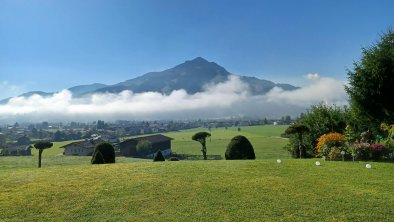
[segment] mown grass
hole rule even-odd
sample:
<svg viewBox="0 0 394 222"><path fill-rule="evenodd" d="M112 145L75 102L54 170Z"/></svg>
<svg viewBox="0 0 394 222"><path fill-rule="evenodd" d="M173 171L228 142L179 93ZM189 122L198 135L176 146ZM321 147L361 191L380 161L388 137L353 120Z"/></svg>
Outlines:
<svg viewBox="0 0 394 222"><path fill-rule="evenodd" d="M251 127L242 127L241 131L237 131L237 128L228 128L227 130L223 128L215 128L211 130L211 137L207 139L207 155L221 155L224 159L224 154L228 144L233 136L242 135L247 137L253 145L257 159L287 158L289 158L288 152L282 148L287 143L287 139L284 139L279 136L286 130L286 126L253 126ZM192 135L199 131L209 131L206 129L200 128L202 129L196 129L179 132L164 134L175 139L172 142L172 150L177 153L188 154L201 155L201 144L195 141L191 140Z"/></svg>
<svg viewBox="0 0 394 222"><path fill-rule="evenodd" d="M286 126L253 126L251 127L243 127L240 132L235 128L223 129L225 128L211 129L212 138L207 139L207 151L208 155L221 155L223 159L226 148L232 137L239 135L244 135L249 139L254 147L257 159L290 158L287 151L282 148L288 141L278 136L285 130ZM42 167L53 166L84 165L89 165L92 157L84 157L62 156L63 150L62 146L77 141L65 141L63 142L54 142L52 148L44 150L42 158ZM163 134L172 138L172 150L179 154L187 154L202 155L201 150L201 144L191 139L192 135L200 131L207 131L207 129L200 128L189 130ZM28 157L0 157L0 170L22 168L33 168L37 167L38 155L37 149L32 148L32 156ZM120 163L125 163L139 161L145 161L147 160L119 157L115 160Z"/></svg>
<svg viewBox="0 0 394 222"><path fill-rule="evenodd" d="M93 165L57 166L38 169L18 169L1 172L0 217L2 221L356 221L392 221L394 196L392 190L394 165L387 163L373 163L373 169L365 169L364 163L342 162L325 162L319 167L314 166L314 160L285 160L281 165L272 160L256 160L254 161L185 161L156 163L148 162L119 163L111 165Z"/></svg>
<svg viewBox="0 0 394 222"><path fill-rule="evenodd" d="M90 157L66 157L57 155L46 150L43 157L43 169L36 168L36 156L28 157L0 157L0 221L228 221L392 221L394 197L392 190L394 165L389 163L372 163L372 169L365 169L365 162L338 162L322 161L322 166L316 167L313 159L305 160L284 159L282 164L276 164L276 156L282 153L284 149L265 143L278 136L269 129L264 134L262 128L243 128L241 132L249 138L255 147L258 159L246 161L194 161L164 162L140 161L129 158L117 158L117 163L109 165L90 165ZM229 131L214 129L212 133L211 150L222 154L225 148L218 145L228 143L226 138L239 133L235 130ZM196 130L173 134L174 144L181 138L186 138L173 148L178 150L195 149L199 155L199 144L194 141L196 147L188 148L187 141ZM213 141L223 137L223 142Z"/></svg>

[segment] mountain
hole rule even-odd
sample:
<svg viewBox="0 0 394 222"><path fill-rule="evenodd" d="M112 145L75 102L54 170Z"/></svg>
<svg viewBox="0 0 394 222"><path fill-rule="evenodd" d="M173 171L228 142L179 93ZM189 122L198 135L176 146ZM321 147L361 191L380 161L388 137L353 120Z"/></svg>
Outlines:
<svg viewBox="0 0 394 222"><path fill-rule="evenodd" d="M82 96L86 94L94 91L101 88L107 87L107 85L98 83L93 83L95 84L85 85L75 86L68 89L72 93L74 97L78 97ZM25 93L24 93L18 96L19 97L29 97L36 94L37 95L39 95L43 97L48 97L53 95L55 93L51 93L39 91L33 91ZM0 104L5 104L12 98L5 98L7 99L0 100Z"/></svg>
<svg viewBox="0 0 394 222"><path fill-rule="evenodd" d="M97 90L102 88L107 87L107 85L98 83L93 83L95 84L86 85L82 85L69 88L68 90L72 92L73 96L78 97L83 95Z"/></svg>
<svg viewBox="0 0 394 222"><path fill-rule="evenodd" d="M72 87L68 89L73 93L73 97L80 97L88 94L109 92L112 93L119 93L125 90L130 90L136 93L147 92L149 91L160 92L164 94L168 94L175 90L184 89L190 94L203 91L203 86L209 83L217 84L226 81L230 75L233 75L224 68L214 62L210 62L200 57L198 57L192 60L189 60L172 68L159 72L149 72L139 77L112 85L108 85L97 83ZM255 77L239 76L241 80L248 84L250 87L252 94L257 95L265 94L275 87L279 87L285 90L293 90L299 88L288 84L278 84L271 81L259 79ZM19 96L29 96L34 94L38 94L44 96L49 96L54 94L52 93L38 92L28 92ZM0 103L6 103L9 99L0 101Z"/></svg>
<svg viewBox="0 0 394 222"><path fill-rule="evenodd" d="M18 96L19 97L29 97L33 95L39 95L43 97L45 97L53 95L53 93L49 93L41 91L32 91L30 92L24 93ZM1 100L0 99L0 104L6 104L12 97L8 98L5 99Z"/></svg>
<svg viewBox="0 0 394 222"><path fill-rule="evenodd" d="M241 76L241 80L247 83L248 83L249 86L252 93L252 94L256 95L260 95L264 94L268 92L275 87L279 87L283 89L289 91L297 89L300 87L296 87L289 84L277 84L271 81L258 79L259 78L253 77Z"/></svg>
<svg viewBox="0 0 394 222"><path fill-rule="evenodd" d="M130 90L136 93L151 91L160 92L165 94L169 94L174 90L185 89L190 95L203 90L203 86L209 83L215 83L225 82L231 74L224 68L213 62L210 62L200 57L196 58L185 62L170 69L165 70L161 72L151 72L139 77L122 82L111 86L101 88L95 91L98 92L105 92L118 93L124 90ZM267 80L262 80L255 77L240 76L241 80L249 84L250 87L253 94L265 94L273 88L276 87L280 87L286 90L293 90L298 88L288 84L276 84Z"/></svg>
<svg viewBox="0 0 394 222"><path fill-rule="evenodd" d="M97 92L107 92L118 93L124 90L130 90L136 93L151 91L162 92L160 93L169 94L174 90L185 89L187 92L192 94L203 90L202 88L205 84L222 82L226 81L229 75L231 75L227 70L213 62L209 62L201 57L198 57L192 60L187 61L170 69L165 70L161 72L151 72L139 77L132 79L107 87L97 90Z"/></svg>

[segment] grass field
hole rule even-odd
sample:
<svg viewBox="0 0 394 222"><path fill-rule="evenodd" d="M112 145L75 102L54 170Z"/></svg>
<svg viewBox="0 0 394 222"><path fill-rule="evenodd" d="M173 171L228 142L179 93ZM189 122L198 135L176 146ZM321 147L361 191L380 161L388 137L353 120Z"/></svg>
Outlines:
<svg viewBox="0 0 394 222"><path fill-rule="evenodd" d="M254 146L258 159L253 161L203 161L155 162L126 158L117 158L117 163L109 165L89 165L90 157L67 157L55 155L62 152L55 152L56 147L43 152L43 169L36 168L36 156L28 157L0 157L0 221L393 221L394 210L391 205L394 201L393 187L394 181L394 165L389 163L372 163L372 169L365 169L365 162L322 162L322 166L314 166L315 159L304 160L284 159L282 164L276 164L276 156L282 155L286 157L281 144L282 139L278 139L277 128L251 127L242 129L241 133L248 136ZM208 145L208 151L223 155L228 138L239 133L217 129L212 131L212 140ZM189 147L187 139L197 130L168 134L173 137L174 150L192 153L199 153L199 144L192 140L190 145L195 143L196 147ZM273 141L278 144L269 145Z"/></svg>
<svg viewBox="0 0 394 222"><path fill-rule="evenodd" d="M284 146L287 142L287 140L279 137L285 130L287 126L254 126L250 127L243 127L240 132L235 128L228 128L227 130L223 128L213 129L211 131L211 138L207 138L207 155L221 155L224 159L224 154L228 144L233 137L237 135L243 135L247 137L254 147L257 159L287 158L290 158L287 151L283 149ZM172 142L172 150L177 153L186 154L196 154L201 155L201 144L195 141L191 140L193 134L199 131L208 131L205 129L194 129L186 131L165 134L165 135L175 139Z"/></svg>

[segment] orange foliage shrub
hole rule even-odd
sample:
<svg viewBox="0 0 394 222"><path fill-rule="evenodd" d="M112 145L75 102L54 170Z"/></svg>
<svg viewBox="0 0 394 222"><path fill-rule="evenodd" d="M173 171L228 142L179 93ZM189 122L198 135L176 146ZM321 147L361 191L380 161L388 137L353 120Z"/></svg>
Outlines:
<svg viewBox="0 0 394 222"><path fill-rule="evenodd" d="M323 148L325 147L329 147L330 148L334 146L338 146L337 147L341 146L345 143L345 139L346 139L345 135L338 133L329 133L322 135L318 138L317 142L317 146L316 148L317 154L319 154L321 153Z"/></svg>

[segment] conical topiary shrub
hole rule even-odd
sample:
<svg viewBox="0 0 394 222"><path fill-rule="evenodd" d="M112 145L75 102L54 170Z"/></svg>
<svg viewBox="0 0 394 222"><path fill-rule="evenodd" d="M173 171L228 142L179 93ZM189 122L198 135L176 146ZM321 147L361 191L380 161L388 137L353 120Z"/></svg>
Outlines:
<svg viewBox="0 0 394 222"><path fill-rule="evenodd" d="M102 152L97 151L99 152L95 152L92 157L91 163L94 164L105 164L104 158L102 154L100 153Z"/></svg>
<svg viewBox="0 0 394 222"><path fill-rule="evenodd" d="M153 159L154 163L156 161L165 161L165 159L161 151L159 149L155 154Z"/></svg>
<svg viewBox="0 0 394 222"><path fill-rule="evenodd" d="M252 145L246 137L239 135L240 136L235 136L230 142L227 147L227 149L225 153L225 159L228 160L234 160L251 159L255 159L255 155L254 150Z"/></svg>
<svg viewBox="0 0 394 222"><path fill-rule="evenodd" d="M115 152L114 148L110 143L104 142L97 145L96 146L93 153L92 158L92 165L93 163L93 157L98 155L97 152L100 152L105 164L111 163L115 163Z"/></svg>

